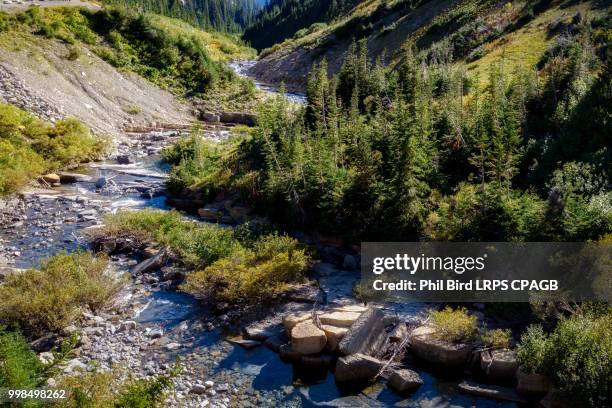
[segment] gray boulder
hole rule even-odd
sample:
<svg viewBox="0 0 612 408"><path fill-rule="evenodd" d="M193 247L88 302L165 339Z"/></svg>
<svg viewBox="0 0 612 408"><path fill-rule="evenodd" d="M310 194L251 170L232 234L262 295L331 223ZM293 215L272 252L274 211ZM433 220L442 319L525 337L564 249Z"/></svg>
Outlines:
<svg viewBox="0 0 612 408"><path fill-rule="evenodd" d="M388 380L389 386L394 390L400 393L403 393L411 391L419 387L424 383L422 379L419 374L412 370L408 369L401 369L393 372L390 376Z"/></svg>
<svg viewBox="0 0 612 408"><path fill-rule="evenodd" d="M370 355L374 354L381 347L385 340L386 336L384 329L384 314L381 309L371 308L361 314L357 320L352 325L342 339L339 345L340 354L347 355L359 353Z"/></svg>
<svg viewBox="0 0 612 408"><path fill-rule="evenodd" d="M340 382L357 381L365 381L373 379L379 372L384 365L384 363L376 358L359 353L339 358L336 364L335 375L336 381Z"/></svg>

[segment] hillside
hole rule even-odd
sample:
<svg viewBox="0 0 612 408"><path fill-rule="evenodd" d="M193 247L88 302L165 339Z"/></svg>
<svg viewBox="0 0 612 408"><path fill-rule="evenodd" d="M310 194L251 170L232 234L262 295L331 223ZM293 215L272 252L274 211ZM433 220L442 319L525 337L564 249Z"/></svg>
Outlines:
<svg viewBox="0 0 612 408"><path fill-rule="evenodd" d="M262 0L238 0L234 1L218 0L183 0L179 1L167 0L105 0L107 4L120 6L150 12L181 19L197 26L207 29L212 29L223 32L238 32L255 21L256 14L261 7Z"/></svg>
<svg viewBox="0 0 612 408"><path fill-rule="evenodd" d="M207 94L219 93L221 89L242 85L224 65L227 60L252 57L253 52L229 35L199 30L182 21L155 15L140 17L116 12L96 11L74 8L31 9L18 14L0 14L0 98L35 114L41 118L52 121L69 116L77 117L90 126L96 133L117 135L126 124L142 124L154 122L185 123L192 121L192 106L184 100L184 96L198 96L205 99ZM106 28L113 25L122 26L122 30L110 30ZM143 30L152 34L142 37Z"/></svg>
<svg viewBox="0 0 612 408"><path fill-rule="evenodd" d="M259 50L270 47L287 39L306 32L311 25L317 23L312 29L321 26L348 11L360 1L356 0L306 0L302 1L288 0L272 0L257 15L254 23L245 30L243 37L250 45Z"/></svg>
<svg viewBox="0 0 612 408"><path fill-rule="evenodd" d="M276 83L283 81L292 88L304 88L310 67L324 57L328 60L330 73L338 72L342 59L353 40L366 39L371 58L376 58L384 54L389 64L401 60L405 50L413 44L420 53L430 57L441 52L453 58L454 62L466 62L470 71L475 72L485 71L492 61L504 55L507 60L530 66L537 62L547 49L563 31L563 27L576 15L593 17L604 14L610 3L597 1L560 1L542 0L534 2L476 1L472 0L410 1L401 0L391 1L367 0L361 2L347 14L328 25L318 24L292 38L263 51L257 64L252 68L251 73L263 82Z"/></svg>

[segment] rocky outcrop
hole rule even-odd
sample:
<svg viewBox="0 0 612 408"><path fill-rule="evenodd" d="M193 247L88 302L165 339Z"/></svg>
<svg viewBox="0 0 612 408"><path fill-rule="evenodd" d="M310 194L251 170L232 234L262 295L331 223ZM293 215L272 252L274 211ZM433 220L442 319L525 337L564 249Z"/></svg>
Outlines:
<svg viewBox="0 0 612 408"><path fill-rule="evenodd" d="M458 343L450 343L435 338L435 329L428 326L423 326L414 330L411 335L410 342L412 351L420 358L430 363L441 366L458 368L462 366L466 363L473 348L472 344Z"/></svg>

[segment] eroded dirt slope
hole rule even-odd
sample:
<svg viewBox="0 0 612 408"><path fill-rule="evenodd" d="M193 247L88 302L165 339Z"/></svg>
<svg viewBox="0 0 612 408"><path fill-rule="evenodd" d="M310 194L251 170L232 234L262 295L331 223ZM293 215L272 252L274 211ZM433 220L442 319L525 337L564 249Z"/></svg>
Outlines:
<svg viewBox="0 0 612 408"><path fill-rule="evenodd" d="M159 123L186 124L193 119L190 106L186 103L178 100L174 96L132 73L120 72L85 48L80 46L77 58L69 57L69 50L67 46L54 40L38 39L34 42L21 42L17 41L13 44L0 44L0 99L21 107L44 119L51 120L71 116L79 118L86 123L98 134L118 135L125 126Z"/></svg>

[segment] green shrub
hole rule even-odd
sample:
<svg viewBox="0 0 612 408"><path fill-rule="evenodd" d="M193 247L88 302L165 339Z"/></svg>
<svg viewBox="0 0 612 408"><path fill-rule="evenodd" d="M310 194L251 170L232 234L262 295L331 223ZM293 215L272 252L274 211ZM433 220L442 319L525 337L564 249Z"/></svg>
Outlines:
<svg viewBox="0 0 612 408"><path fill-rule="evenodd" d="M270 235L257 240L252 249L240 249L215 262L203 270L189 274L182 289L195 296L201 298L213 297L217 299L233 302L238 301L253 303L265 300L269 300L286 291L292 284L302 281L308 265L309 259L305 252L294 239L284 236Z"/></svg>
<svg viewBox="0 0 612 408"><path fill-rule="evenodd" d="M459 308L454 310L448 306L440 311L433 311L430 316L432 326L435 330L435 337L441 340L452 343L458 343L473 340L477 333L477 318L468 314L466 308Z"/></svg>
<svg viewBox="0 0 612 408"><path fill-rule="evenodd" d="M143 210L141 211L124 211L105 217L105 227L92 231L90 235L92 239L105 238L116 240L123 238L129 238L138 245L150 242L155 242L163 246L167 246L186 263L192 266L199 267L205 266L231 253L236 249L240 247L240 243L234 238L232 230L214 225L197 223L183 217L180 213L173 211Z"/></svg>
<svg viewBox="0 0 612 408"><path fill-rule="evenodd" d="M6 331L0 326L0 389L7 388L34 388L39 387L44 380L44 369L37 356L29 347L25 339L19 333Z"/></svg>
<svg viewBox="0 0 612 408"><path fill-rule="evenodd" d="M76 321L85 307L93 311L99 310L106 306L120 288L121 282L118 278L111 276L107 270L108 262L105 257L95 257L87 252L78 252L73 254L61 253L44 261L39 269L33 269L9 276L0 288L0 319L5 324L16 324L29 336L38 336L50 332L56 332Z"/></svg>
<svg viewBox="0 0 612 408"><path fill-rule="evenodd" d="M481 339L485 346L489 348L496 349L510 348L512 343L511 334L511 330L507 329L496 329L494 330L488 330L484 331L481 335Z"/></svg>
<svg viewBox="0 0 612 408"><path fill-rule="evenodd" d="M75 119L67 119L59 121L53 125L42 121L14 106L0 103L0 196L9 194L16 191L36 175L62 167L97 158L107 147L105 140L94 138L87 127L81 122Z"/></svg>
<svg viewBox="0 0 612 408"><path fill-rule="evenodd" d="M527 373L533 373L544 374L546 370L545 364L549 348L548 339L541 326L537 325L533 325L528 327L526 331L522 334L517 351L517 357L521 365L521 369Z"/></svg>
<svg viewBox="0 0 612 408"><path fill-rule="evenodd" d="M551 334L545 334L540 326L530 326L523 335L517 351L518 358L523 370L547 375L552 378L557 388L562 392L588 407L608 407L612 383L612 315L609 311L601 316L579 315L562 319Z"/></svg>
<svg viewBox="0 0 612 408"><path fill-rule="evenodd" d="M122 380L120 370L106 371L95 370L61 378L57 388L67 390L68 398L58 402L54 406L65 408L81 408L85 407L100 408L151 408L163 405L167 392L172 386L171 378L177 371L173 369L169 375L164 375L143 379L132 379Z"/></svg>

